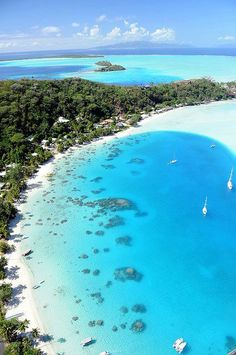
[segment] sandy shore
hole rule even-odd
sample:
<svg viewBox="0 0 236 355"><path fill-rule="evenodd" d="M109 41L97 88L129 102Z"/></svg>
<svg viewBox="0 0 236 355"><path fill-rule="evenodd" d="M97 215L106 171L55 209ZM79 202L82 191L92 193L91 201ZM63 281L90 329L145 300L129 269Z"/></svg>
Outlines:
<svg viewBox="0 0 236 355"><path fill-rule="evenodd" d="M30 198L37 191L37 187L41 185L46 185L48 182L47 175L53 172L53 166L56 160L60 158L60 154L45 164L41 166L36 174L27 181L27 188L22 195L22 197L17 206L19 212L17 216L12 222L10 226L11 231L10 244L15 246L15 251L8 256L8 277L5 281L12 284L13 290L13 298L7 309L6 318L16 317L22 320L26 319L30 321L30 329L34 328L38 328L42 334L48 333L42 323L33 297L32 288L34 284L33 276L30 269L27 266L22 255L22 251L20 246L20 242L24 236L22 235L21 226L21 214L23 211L25 205L21 203L26 198ZM41 341L39 344L39 348L46 354L54 354L50 343Z"/></svg>
<svg viewBox="0 0 236 355"><path fill-rule="evenodd" d="M222 115L216 115L210 113L217 109L221 110L222 104L226 106L222 109L227 109L228 105L235 105L235 114L236 112L236 100L232 101L220 102L197 106L180 108L160 114L154 114L142 120L139 125L118 133L113 136L105 137L92 144L100 144L114 139L141 133L165 130L172 131L178 131L204 135L212 138L213 141L217 140L228 146L232 151L236 152L236 142L235 138L236 126L236 116L232 114L226 115L222 121ZM36 327L40 329L42 333L47 333L40 319L38 310L32 294L33 276L24 262L24 258L21 256L20 241L22 237L21 230L20 213L24 210L24 205L19 202L18 207L19 213L17 218L12 223L11 242L17 250L9 255L9 276L7 281L12 284L14 291L14 298L7 310L7 318L15 316L21 319L28 319L30 322L30 327ZM52 160L40 167L37 173L28 181L26 190L23 195L23 199L32 197L39 185L45 186L48 182L47 175L52 172L55 162L64 154L59 154ZM48 354L55 354L50 343L40 343L41 350ZM199 110L202 113L198 116ZM196 116L196 120L191 118ZM71 148L72 150L79 148Z"/></svg>
<svg viewBox="0 0 236 355"><path fill-rule="evenodd" d="M235 137L236 127L236 99L217 102L194 106L188 106L177 108L176 109L159 114L153 114L141 121L137 127L132 127L124 131L117 133L115 136L120 138L134 134L140 134L148 132L168 131L189 133L203 135L226 145L231 150L236 151L236 141ZM230 114L230 112L226 111L227 107L231 107L233 104L235 107L234 114ZM219 114L215 115L215 110L219 111ZM223 110L219 109L224 105ZM112 137L108 137L108 139L112 139Z"/></svg>

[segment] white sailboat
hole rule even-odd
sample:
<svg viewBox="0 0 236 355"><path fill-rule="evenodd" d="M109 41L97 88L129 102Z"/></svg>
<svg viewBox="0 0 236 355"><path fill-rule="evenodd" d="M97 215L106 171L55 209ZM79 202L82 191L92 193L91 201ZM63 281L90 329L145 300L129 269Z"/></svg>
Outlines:
<svg viewBox="0 0 236 355"><path fill-rule="evenodd" d="M233 184L232 180L233 176L233 169L232 167L229 179L227 183L227 186L229 190L232 190L233 188Z"/></svg>
<svg viewBox="0 0 236 355"><path fill-rule="evenodd" d="M177 163L178 161L175 156L175 155L174 153L173 159L169 161L168 165L169 164L172 165Z"/></svg>
<svg viewBox="0 0 236 355"><path fill-rule="evenodd" d="M207 207L207 197L206 197L203 209L202 210L203 215L206 216L208 212Z"/></svg>

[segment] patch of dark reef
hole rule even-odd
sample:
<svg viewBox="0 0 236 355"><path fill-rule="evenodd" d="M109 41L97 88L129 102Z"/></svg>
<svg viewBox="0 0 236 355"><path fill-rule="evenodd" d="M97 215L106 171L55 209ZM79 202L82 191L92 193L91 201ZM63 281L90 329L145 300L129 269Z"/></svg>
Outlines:
<svg viewBox="0 0 236 355"><path fill-rule="evenodd" d="M115 240L118 245L130 246L132 245L131 241L132 243L132 238L128 236L121 236L123 237L119 237L115 239Z"/></svg>
<svg viewBox="0 0 236 355"><path fill-rule="evenodd" d="M139 320L134 321L132 324L130 329L135 333L139 333L145 330L146 326L144 322L143 321L139 319Z"/></svg>
<svg viewBox="0 0 236 355"><path fill-rule="evenodd" d="M136 313L146 313L146 309L145 305L141 304L135 304L132 308L131 310Z"/></svg>
<svg viewBox="0 0 236 355"><path fill-rule="evenodd" d="M123 267L121 268L117 268L114 273L114 276L116 280L124 282L127 281L135 281L140 282L143 276L143 275L134 268L130 267Z"/></svg>
<svg viewBox="0 0 236 355"><path fill-rule="evenodd" d="M145 162L144 159L138 158L134 158L132 159L127 163L130 164L143 164Z"/></svg>
<svg viewBox="0 0 236 355"><path fill-rule="evenodd" d="M107 224L105 224L105 228L113 228L118 226L126 224L124 223L124 219L121 217L117 215L109 219Z"/></svg>

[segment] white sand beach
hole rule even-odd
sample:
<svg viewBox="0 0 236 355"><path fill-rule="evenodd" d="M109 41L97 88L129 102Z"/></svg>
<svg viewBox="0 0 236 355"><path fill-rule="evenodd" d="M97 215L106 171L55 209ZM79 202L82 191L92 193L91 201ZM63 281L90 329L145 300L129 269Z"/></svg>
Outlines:
<svg viewBox="0 0 236 355"><path fill-rule="evenodd" d="M100 144L110 140L116 137L118 138L141 133L164 130L185 132L204 135L212 138L212 143L219 141L224 144L231 150L236 152L236 141L235 137L236 129L236 101L219 102L198 106L180 108L161 114L153 114L141 121L138 127L131 128L121 132L113 136L106 137L92 144ZM15 293L13 302L9 305L6 316L8 318L16 316L22 320L27 318L30 322L30 327L36 327L40 329L42 333L46 333L47 329L40 319L40 315L37 310L37 306L34 301L32 293L33 277L30 270L26 267L19 242L22 237L21 232L21 224L17 219L12 222L11 244L15 246L16 250L9 255L9 277L6 281L11 283ZM63 155L57 155L54 159L43 165L35 175L27 183L27 189L22 196L30 198L34 193L39 185L48 184L47 175L53 171L53 167L56 159L58 159ZM48 354L54 354L53 350L49 343L41 343L40 348ZM23 209L23 205L19 201L18 208L20 214Z"/></svg>
<svg viewBox="0 0 236 355"><path fill-rule="evenodd" d="M160 131L176 131L197 134L207 136L213 140L217 140L226 145L231 150L236 151L236 141L235 137L236 131L236 100L217 102L196 106L181 107L161 114L153 114L141 121L137 126L118 133L116 137L123 137L134 134L139 134L147 132Z"/></svg>
<svg viewBox="0 0 236 355"><path fill-rule="evenodd" d="M47 175L53 171L53 162L61 156L59 155L47 163L41 166L36 174L28 180L26 191L22 194L22 198L17 205L18 210L19 212L15 220L12 221L11 228L11 233L10 244L15 246L15 251L9 254L8 259L8 277L5 281L12 284L13 290L13 299L8 306L6 316L7 319L16 317L22 320L26 319L30 321L29 329L38 328L41 334L46 334L46 330L40 319L34 299L33 300L32 288L34 284L33 276L30 270L24 262L24 258L19 243L23 236L21 232L21 225L19 217L23 209L23 204L21 203L24 198L30 198L35 193L37 186L47 184ZM48 354L54 354L49 342L41 342L38 347L44 352Z"/></svg>

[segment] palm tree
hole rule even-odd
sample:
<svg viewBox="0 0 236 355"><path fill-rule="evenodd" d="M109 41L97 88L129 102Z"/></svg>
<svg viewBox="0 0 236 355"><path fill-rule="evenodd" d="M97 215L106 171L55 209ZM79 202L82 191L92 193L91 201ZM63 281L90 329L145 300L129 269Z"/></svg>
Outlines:
<svg viewBox="0 0 236 355"><path fill-rule="evenodd" d="M20 332L25 332L28 327L30 322L28 321L30 320L25 319L24 321L20 322L19 329Z"/></svg>
<svg viewBox="0 0 236 355"><path fill-rule="evenodd" d="M40 335L40 332L38 328L33 328L31 332L33 339L37 339Z"/></svg>

